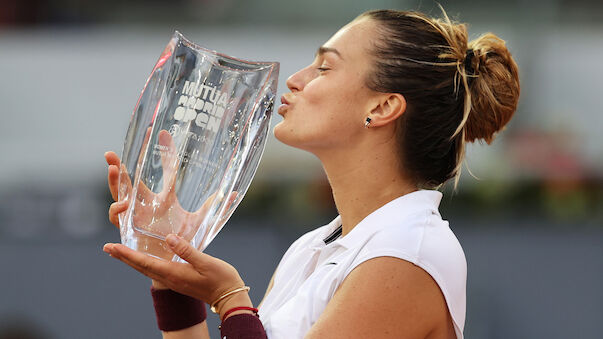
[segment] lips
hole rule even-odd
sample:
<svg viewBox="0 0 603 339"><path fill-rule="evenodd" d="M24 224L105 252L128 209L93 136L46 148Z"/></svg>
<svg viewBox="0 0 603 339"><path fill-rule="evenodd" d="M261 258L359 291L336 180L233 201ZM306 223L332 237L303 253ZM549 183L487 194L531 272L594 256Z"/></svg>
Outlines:
<svg viewBox="0 0 603 339"><path fill-rule="evenodd" d="M281 104L278 109L278 114L283 115L290 106L290 102L285 98L285 95L281 96Z"/></svg>
<svg viewBox="0 0 603 339"><path fill-rule="evenodd" d="M281 98L281 104L285 105L289 105L290 103L285 97L285 95L282 95Z"/></svg>

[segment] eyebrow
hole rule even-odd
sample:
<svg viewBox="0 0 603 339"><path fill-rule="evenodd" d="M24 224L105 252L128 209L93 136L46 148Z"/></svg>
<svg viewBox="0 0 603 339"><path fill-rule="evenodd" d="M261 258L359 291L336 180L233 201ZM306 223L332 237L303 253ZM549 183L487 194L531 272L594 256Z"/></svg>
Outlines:
<svg viewBox="0 0 603 339"><path fill-rule="evenodd" d="M322 55L329 52L336 54L339 58L343 59L342 55L340 53L337 49L323 46L322 46L320 47L319 47L316 54L318 55Z"/></svg>

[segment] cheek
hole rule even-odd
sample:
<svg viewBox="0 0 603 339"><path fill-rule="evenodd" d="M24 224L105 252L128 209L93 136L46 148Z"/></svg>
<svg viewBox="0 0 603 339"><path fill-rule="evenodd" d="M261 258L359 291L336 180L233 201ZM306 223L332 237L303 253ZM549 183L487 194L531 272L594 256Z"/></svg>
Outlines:
<svg viewBox="0 0 603 339"><path fill-rule="evenodd" d="M318 83L315 85L311 83L304 89L303 104L299 107L304 111L299 113L304 116L302 118L312 120L307 122L319 129L325 127L331 122L341 119L346 115L349 110L349 99L344 90L330 84L322 84Z"/></svg>
<svg viewBox="0 0 603 339"><path fill-rule="evenodd" d="M276 139L288 145L312 152L316 148L332 143L332 139L338 136L337 129L340 124L335 120L335 116L329 106L325 107L318 98L308 101L304 97L304 101L297 104L295 108L290 111L286 112L284 119L274 127L274 135Z"/></svg>
<svg viewBox="0 0 603 339"><path fill-rule="evenodd" d="M303 96L308 105L322 105L328 107L338 103L342 92L339 85L342 82L324 78L320 78L308 83L303 90Z"/></svg>
<svg viewBox="0 0 603 339"><path fill-rule="evenodd" d="M365 96L362 91L345 81L338 81L333 87L331 83L327 84L309 84L304 90L304 105L299 106L304 109L296 112L292 118L298 126L304 126L308 134L313 134L322 139L340 137L348 140L350 134L356 133L358 126L363 127L363 120L366 114L363 110L366 101Z"/></svg>
<svg viewBox="0 0 603 339"><path fill-rule="evenodd" d="M337 145L341 143L348 144L357 133L359 128L363 128L363 119L362 102L364 97L361 90L352 87L348 81L335 81L331 78L324 78L309 83L304 88L300 100L291 111L285 113L285 119L274 127L274 135L280 142L296 147L309 150ZM347 83L348 87L344 87Z"/></svg>

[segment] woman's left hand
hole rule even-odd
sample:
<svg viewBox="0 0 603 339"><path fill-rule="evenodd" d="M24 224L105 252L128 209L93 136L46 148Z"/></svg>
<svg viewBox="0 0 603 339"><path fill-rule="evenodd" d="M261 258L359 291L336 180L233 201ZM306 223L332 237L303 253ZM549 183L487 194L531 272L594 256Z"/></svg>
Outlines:
<svg viewBox="0 0 603 339"><path fill-rule="evenodd" d="M120 260L161 285L178 292L201 300L209 304L225 293L244 286L244 282L235 268L226 262L206 254L196 249L183 239L178 236L171 234L166 237L166 242L172 251L188 263L173 262L155 258L140 252L135 251L121 244L108 243L102 249L115 258ZM225 302L221 302L216 308L220 310Z"/></svg>

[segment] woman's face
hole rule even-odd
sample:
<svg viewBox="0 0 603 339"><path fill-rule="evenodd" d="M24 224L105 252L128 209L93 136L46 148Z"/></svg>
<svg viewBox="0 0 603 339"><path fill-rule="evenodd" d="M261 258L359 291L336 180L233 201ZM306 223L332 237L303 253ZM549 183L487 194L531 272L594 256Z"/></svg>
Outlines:
<svg viewBox="0 0 603 339"><path fill-rule="evenodd" d="M371 42L375 37L375 23L368 19L361 19L352 22L341 29L318 50L314 62L291 76L286 83L290 91L281 98L282 104L277 111L284 119L274 129L275 137L286 144L316 153L328 149L353 148L364 128L364 121L370 112L378 94L365 86L365 79L372 63L370 54Z"/></svg>

